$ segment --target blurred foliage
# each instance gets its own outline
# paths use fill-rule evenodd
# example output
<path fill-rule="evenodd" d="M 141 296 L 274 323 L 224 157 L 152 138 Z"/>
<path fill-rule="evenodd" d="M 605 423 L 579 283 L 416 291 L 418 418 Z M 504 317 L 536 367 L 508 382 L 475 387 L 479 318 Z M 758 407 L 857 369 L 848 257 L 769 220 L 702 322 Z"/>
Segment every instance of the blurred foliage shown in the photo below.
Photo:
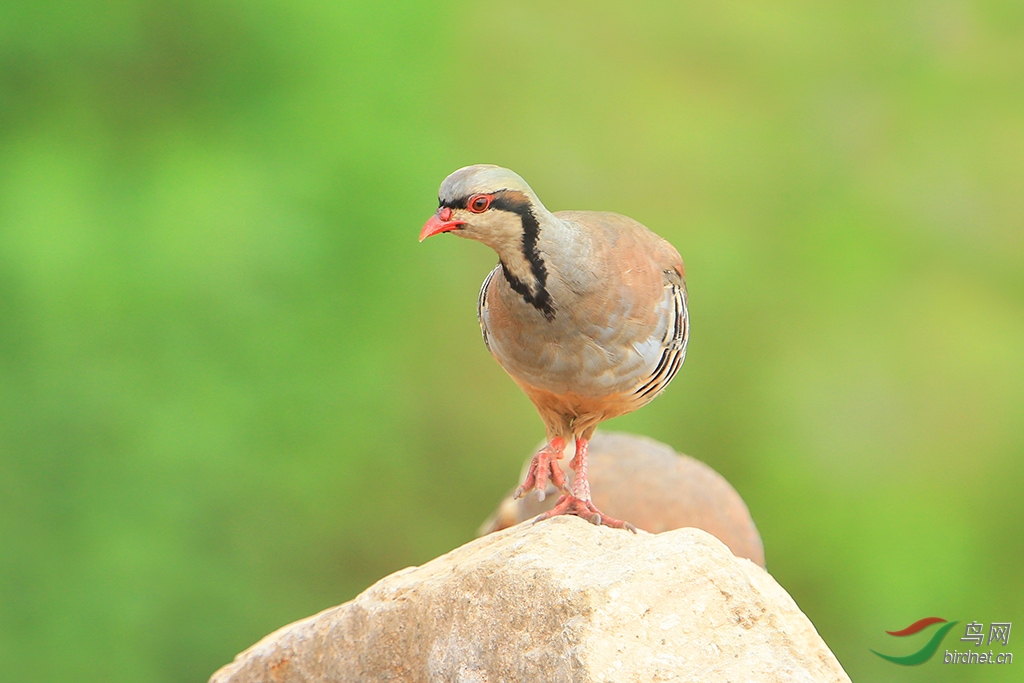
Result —
<path fill-rule="evenodd" d="M 1009 680 L 1014 667 L 894 667 L 867 649 L 905 653 L 883 633 L 923 617 L 1024 623 L 1024 125 L 1024 5 L 1018 2 L 441 3 L 13 0 L 0 4 L 0 666 L 11 681 L 201 681 L 262 634 L 348 598 L 391 571 L 427 560 L 467 540 L 518 476 L 520 463 L 543 434 L 531 405 L 486 353 L 475 320 L 475 297 L 495 257 L 480 245 L 444 236 L 420 245 L 415 240 L 445 174 L 466 163 L 500 163 L 522 173 L 550 208 L 606 209 L 632 215 L 675 243 L 687 263 L 694 336 L 686 364 L 663 398 L 608 427 L 648 434 L 715 466 L 744 495 L 763 533 L 771 572 L 806 612 L 855 680 Z"/>

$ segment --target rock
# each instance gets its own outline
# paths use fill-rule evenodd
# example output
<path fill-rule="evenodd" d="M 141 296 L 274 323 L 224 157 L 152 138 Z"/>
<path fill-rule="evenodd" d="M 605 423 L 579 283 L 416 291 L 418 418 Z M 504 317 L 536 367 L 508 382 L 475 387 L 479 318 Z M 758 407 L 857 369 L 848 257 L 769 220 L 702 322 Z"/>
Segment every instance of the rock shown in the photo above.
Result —
<path fill-rule="evenodd" d="M 576 517 L 564 516 L 534 524 L 524 524 L 479 538 L 420 567 L 403 569 L 378 582 L 351 601 L 285 627 L 264 638 L 212 676 L 211 683 L 338 681 L 578 682 L 605 681 L 805 681 L 815 683 L 849 681 L 841 666 L 787 593 L 760 566 L 735 556 L 719 541 L 701 530 L 686 528 L 655 535 L 598 527 Z"/>
<path fill-rule="evenodd" d="M 589 445 L 588 470 L 595 505 L 610 516 L 631 522 L 638 528 L 654 533 L 686 527 L 703 529 L 725 543 L 736 556 L 748 558 L 764 568 L 765 560 L 761 538 L 742 498 L 724 478 L 704 463 L 675 451 L 671 447 L 652 439 L 623 433 L 597 432 Z M 516 501 L 512 497 L 513 488 L 494 514 L 479 530 L 483 534 L 506 528 L 535 517 L 554 506 L 560 493 L 550 484 L 545 501 L 538 502 L 533 492 Z M 532 457 L 532 453 L 525 461 L 521 482 Z M 571 482 L 574 473 L 571 468 L 563 467 Z"/>

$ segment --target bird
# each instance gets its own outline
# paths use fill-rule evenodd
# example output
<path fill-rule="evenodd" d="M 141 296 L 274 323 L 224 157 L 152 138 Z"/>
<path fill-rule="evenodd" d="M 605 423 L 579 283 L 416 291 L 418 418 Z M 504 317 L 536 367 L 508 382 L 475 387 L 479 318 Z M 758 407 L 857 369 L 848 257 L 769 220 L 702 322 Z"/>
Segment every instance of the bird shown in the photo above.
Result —
<path fill-rule="evenodd" d="M 536 520 L 571 513 L 599 525 L 636 531 L 632 523 L 603 514 L 593 503 L 587 471 L 587 447 L 598 423 L 642 408 L 662 392 L 684 362 L 689 335 L 688 304 L 683 261 L 673 245 L 635 220 L 616 213 L 589 211 L 549 211 L 524 179 L 511 170 L 496 165 L 480 164 L 459 168 L 444 179 L 438 191 L 438 210 L 424 223 L 419 239 L 447 233 L 481 242 L 495 251 L 499 262 L 484 280 L 478 298 L 478 318 L 484 342 L 491 355 L 532 401 L 546 428 L 546 444 L 536 452 L 515 499 L 535 490 L 542 501 L 549 481 L 562 492 L 554 507 Z M 558 462 L 571 443 L 576 447 L 569 464 L 575 474 L 570 487 Z"/>

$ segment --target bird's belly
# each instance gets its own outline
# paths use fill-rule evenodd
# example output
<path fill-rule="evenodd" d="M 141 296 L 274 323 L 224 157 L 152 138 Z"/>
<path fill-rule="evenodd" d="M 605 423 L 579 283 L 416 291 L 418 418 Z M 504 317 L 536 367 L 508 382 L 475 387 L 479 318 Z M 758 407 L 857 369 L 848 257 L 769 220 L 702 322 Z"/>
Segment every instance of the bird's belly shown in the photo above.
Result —
<path fill-rule="evenodd" d="M 518 382 L 558 395 L 572 394 L 590 398 L 598 398 L 631 391 L 654 371 L 662 352 L 664 331 L 656 328 L 636 341 L 629 341 L 614 327 L 576 331 L 549 329 L 540 335 L 512 326 L 491 330 L 484 318 L 483 323 L 491 352 L 502 367 Z"/>

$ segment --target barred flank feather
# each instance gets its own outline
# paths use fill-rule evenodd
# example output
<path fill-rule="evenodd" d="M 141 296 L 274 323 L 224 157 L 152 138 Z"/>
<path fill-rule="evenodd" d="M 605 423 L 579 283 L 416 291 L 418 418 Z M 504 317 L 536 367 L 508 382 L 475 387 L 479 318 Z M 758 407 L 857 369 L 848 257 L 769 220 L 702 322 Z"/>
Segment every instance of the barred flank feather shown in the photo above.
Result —
<path fill-rule="evenodd" d="M 684 361 L 688 336 L 688 320 L 687 297 L 685 286 L 671 283 L 666 285 L 670 289 L 673 302 L 672 319 L 664 340 L 664 350 L 661 358 L 650 377 L 645 380 L 634 392 L 645 403 L 651 400 L 663 390 L 678 371 Z"/>

